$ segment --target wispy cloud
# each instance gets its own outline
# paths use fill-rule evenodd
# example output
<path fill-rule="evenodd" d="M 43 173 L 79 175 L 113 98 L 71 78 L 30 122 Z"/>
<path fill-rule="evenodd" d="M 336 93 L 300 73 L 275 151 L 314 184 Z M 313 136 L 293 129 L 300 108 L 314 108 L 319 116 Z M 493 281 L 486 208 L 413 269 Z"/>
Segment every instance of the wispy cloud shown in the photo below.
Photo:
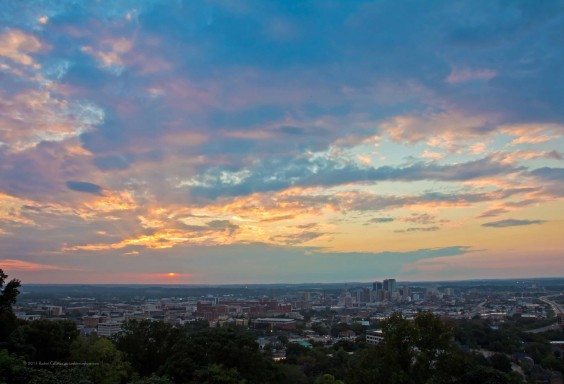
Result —
<path fill-rule="evenodd" d="M 33 272 L 46 271 L 66 271 L 77 270 L 77 268 L 65 266 L 52 265 L 13 259 L 0 259 L 0 264 L 7 272 L 14 271 L 29 271 Z"/>
<path fill-rule="evenodd" d="M 535 220 L 515 219 L 506 219 L 497 221 L 485 223 L 481 225 L 485 227 L 503 228 L 507 227 L 524 226 L 536 224 L 541 224 L 547 221 L 543 220 Z"/>
<path fill-rule="evenodd" d="M 214 198 L 221 196 L 236 196 L 250 194 L 256 192 L 266 192 L 285 189 L 298 186 L 330 186 L 354 183 L 385 181 L 412 181 L 425 180 L 462 181 L 488 177 L 493 175 L 513 173 L 523 169 L 509 165 L 505 165 L 486 157 L 481 159 L 458 164 L 418 163 L 398 167 L 384 166 L 375 168 L 337 161 L 331 159 L 299 158 L 285 164 L 281 164 L 276 161 L 272 161 L 260 164 L 257 168 L 234 171 L 230 171 L 226 168 L 213 168 L 208 170 L 200 177 L 182 183 L 178 186 L 190 186 L 190 190 L 193 195 Z"/>

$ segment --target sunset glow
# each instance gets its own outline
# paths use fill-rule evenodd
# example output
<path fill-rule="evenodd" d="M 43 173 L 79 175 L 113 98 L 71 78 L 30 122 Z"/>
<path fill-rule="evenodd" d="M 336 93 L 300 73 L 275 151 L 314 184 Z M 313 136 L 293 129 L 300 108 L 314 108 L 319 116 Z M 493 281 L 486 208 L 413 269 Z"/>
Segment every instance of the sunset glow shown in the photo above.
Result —
<path fill-rule="evenodd" d="M 564 78 L 563 12 L 554 11 L 551 1 L 528 6 L 518 2 L 435 2 L 430 13 L 425 2 L 404 3 L 393 0 L 374 2 L 154 2 L 9 2 L 0 19 L 0 265 L 9 275 L 33 283 L 241 283 L 370 281 L 390 276 L 414 280 L 564 276 Z"/>

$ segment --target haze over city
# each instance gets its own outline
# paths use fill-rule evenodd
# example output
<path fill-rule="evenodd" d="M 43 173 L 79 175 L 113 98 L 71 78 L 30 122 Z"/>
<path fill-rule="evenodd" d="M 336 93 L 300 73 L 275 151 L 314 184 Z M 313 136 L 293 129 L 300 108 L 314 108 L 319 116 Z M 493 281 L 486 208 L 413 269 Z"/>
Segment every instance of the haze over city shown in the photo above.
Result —
<path fill-rule="evenodd" d="M 9 276 L 27 283 L 228 284 L 372 281 L 390 277 L 411 281 L 564 276 L 564 171 L 562 167 L 564 143 L 564 14 L 561 2 L 385 1 L 370 2 L 134 1 L 59 2 L 31 1 L 3 2 L 0 12 L 0 266 Z"/>

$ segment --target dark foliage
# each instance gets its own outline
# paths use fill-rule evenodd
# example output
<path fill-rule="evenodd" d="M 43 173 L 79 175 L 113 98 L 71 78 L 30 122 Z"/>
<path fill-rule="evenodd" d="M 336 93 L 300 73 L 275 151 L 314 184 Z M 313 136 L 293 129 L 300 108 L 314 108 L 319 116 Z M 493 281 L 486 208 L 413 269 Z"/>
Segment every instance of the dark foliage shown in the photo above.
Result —
<path fill-rule="evenodd" d="M 6 341 L 8 337 L 17 326 L 17 320 L 12 310 L 12 305 L 14 304 L 19 293 L 20 281 L 16 279 L 13 279 L 6 283 L 8 277 L 1 268 L 0 271 L 0 344 L 1 347 Z"/>

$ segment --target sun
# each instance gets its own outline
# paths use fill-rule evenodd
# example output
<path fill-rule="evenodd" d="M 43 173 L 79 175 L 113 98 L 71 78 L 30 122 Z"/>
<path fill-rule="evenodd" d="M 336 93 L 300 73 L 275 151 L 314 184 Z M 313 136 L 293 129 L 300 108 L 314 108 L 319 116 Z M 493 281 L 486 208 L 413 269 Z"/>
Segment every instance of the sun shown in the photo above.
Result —
<path fill-rule="evenodd" d="M 167 272 L 167 276 L 171 278 L 177 277 L 178 276 L 177 273 L 172 272 L 169 272 L 168 274 Z"/>

